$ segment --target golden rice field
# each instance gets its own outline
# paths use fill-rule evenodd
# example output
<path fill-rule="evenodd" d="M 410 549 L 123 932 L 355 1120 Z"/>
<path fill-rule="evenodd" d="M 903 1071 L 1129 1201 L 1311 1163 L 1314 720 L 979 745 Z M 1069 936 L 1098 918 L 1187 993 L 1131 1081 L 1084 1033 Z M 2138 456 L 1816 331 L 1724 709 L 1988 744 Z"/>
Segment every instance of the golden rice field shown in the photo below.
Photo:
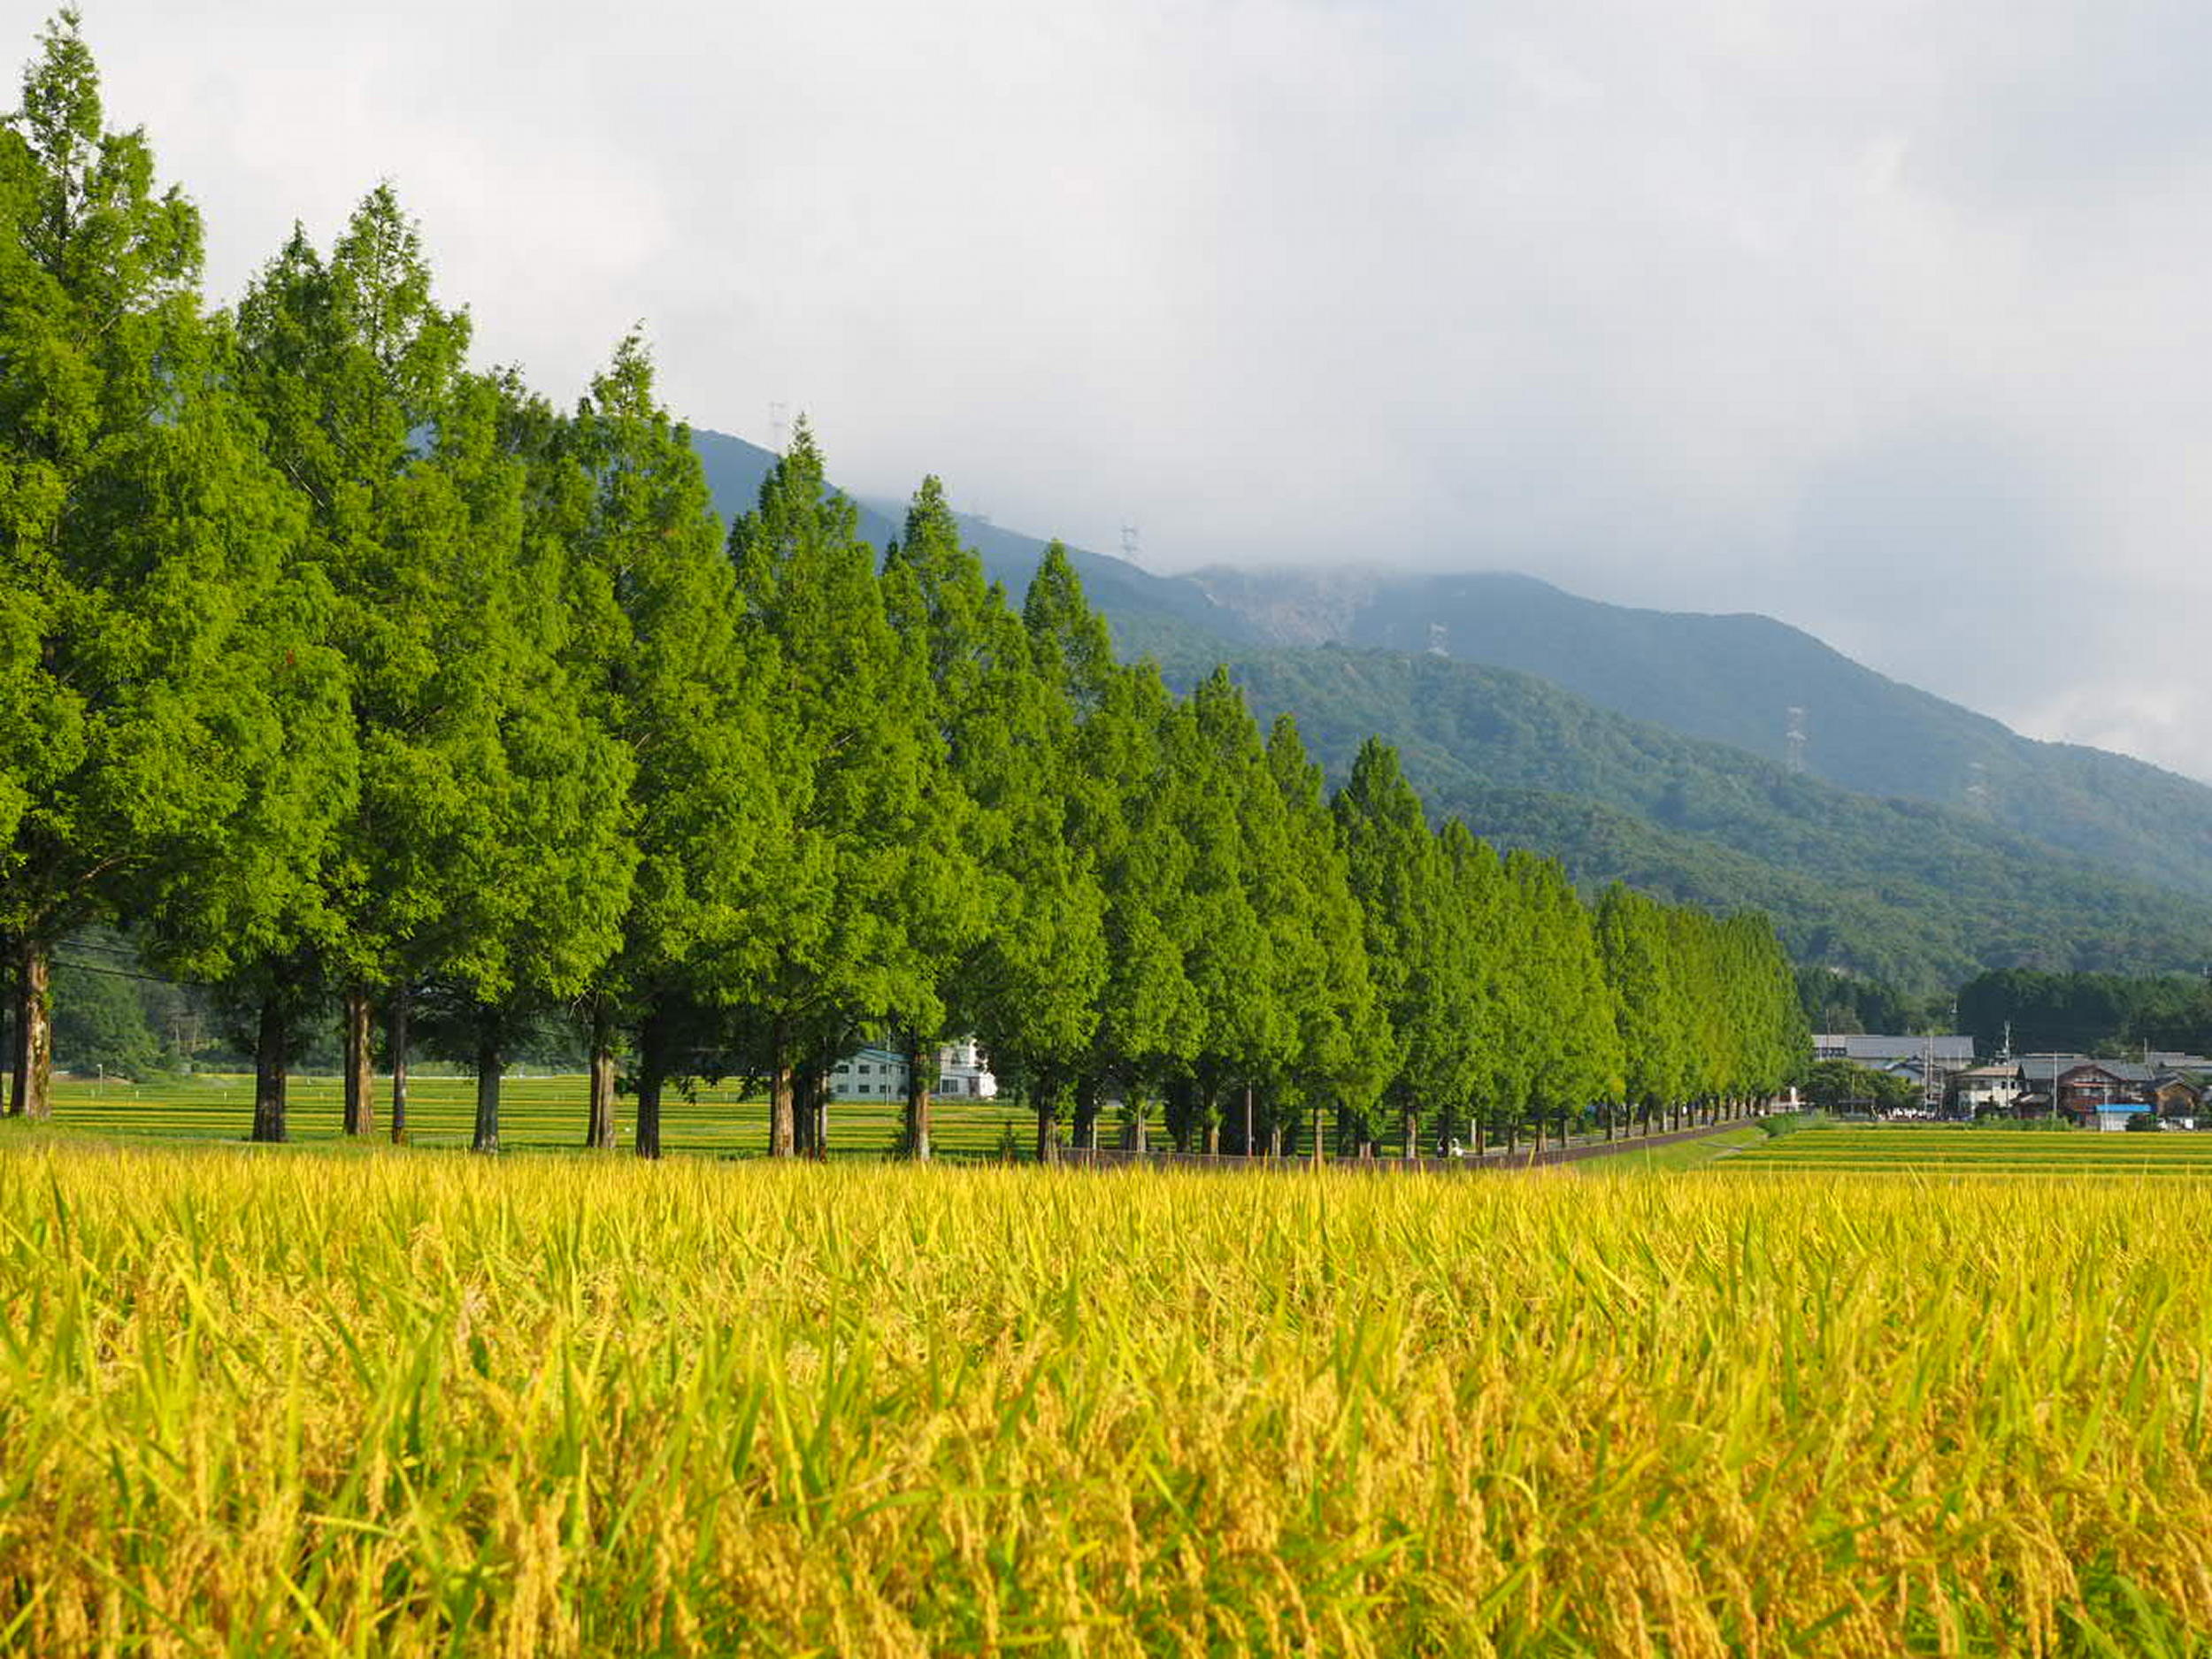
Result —
<path fill-rule="evenodd" d="M 1819 1171 L 1753 1179 L 1745 1154 L 1686 1173 L 1217 1175 L 541 1157 L 486 1162 L 426 1151 L 335 1156 L 0 1134 L 0 1645 L 13 1652 L 447 1654 L 1472 1653 L 1625 1655 L 2200 1652 L 2212 1624 L 2212 1184 L 2084 1176 L 2038 1180 Z"/>

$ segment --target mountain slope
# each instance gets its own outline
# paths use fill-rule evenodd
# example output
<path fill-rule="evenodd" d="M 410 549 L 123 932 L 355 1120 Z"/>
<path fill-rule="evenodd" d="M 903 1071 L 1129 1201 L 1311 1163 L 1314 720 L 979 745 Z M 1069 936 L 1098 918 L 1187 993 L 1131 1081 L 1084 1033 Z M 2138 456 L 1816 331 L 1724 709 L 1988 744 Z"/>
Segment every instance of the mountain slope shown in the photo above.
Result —
<path fill-rule="evenodd" d="M 2212 787 L 2108 751 L 2027 740 L 1994 720 L 1870 671 L 1806 634 L 1765 617 L 1661 612 L 1592 602 L 1520 575 L 1368 576 L 1210 570 L 1193 578 L 1259 637 L 1284 645 L 1340 642 L 1422 651 L 1438 638 L 1452 657 L 1534 672 L 1603 707 L 1781 761 L 1790 709 L 1805 710 L 1807 770 L 1847 788 L 1959 807 L 2149 880 L 2212 895 Z"/>
<path fill-rule="evenodd" d="M 1290 710 L 1324 766 L 1340 777 L 1366 734 L 1380 732 L 1400 747 L 1409 775 L 1438 813 L 1457 813 L 1488 839 L 1560 855 L 1579 881 L 1621 879 L 1676 900 L 1770 910 L 1797 956 L 1933 990 L 1986 965 L 2080 966 L 2154 972 L 2196 965 L 2212 938 L 2212 901 L 2163 891 L 1975 817 L 1923 803 L 1853 793 L 1740 751 L 1604 710 L 1534 676 L 1429 656 L 1331 647 L 1232 655 L 1229 667 L 1263 716 Z M 1185 682 L 1202 670 L 1194 662 L 1171 671 Z"/>

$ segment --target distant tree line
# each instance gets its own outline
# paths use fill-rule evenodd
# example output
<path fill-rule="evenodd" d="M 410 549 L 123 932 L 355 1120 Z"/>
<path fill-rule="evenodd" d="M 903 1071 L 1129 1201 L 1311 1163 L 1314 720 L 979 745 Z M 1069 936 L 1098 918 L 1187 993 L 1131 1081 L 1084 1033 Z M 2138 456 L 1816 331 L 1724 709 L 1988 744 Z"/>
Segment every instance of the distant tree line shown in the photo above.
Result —
<path fill-rule="evenodd" d="M 1801 964 L 1798 969 L 1799 998 L 1810 1027 L 1815 1032 L 1852 1033 L 1916 1033 L 1950 1031 L 1955 1012 L 1953 997 L 1947 995 L 1913 996 L 1889 981 L 1827 966 Z"/>
<path fill-rule="evenodd" d="M 44 34 L 0 157 L 0 918 L 17 978 L 13 1111 L 48 1110 L 53 948 L 89 922 L 119 922 L 157 972 L 215 987 L 256 1056 L 255 1139 L 285 1138 L 288 1072 L 317 1024 L 338 1012 L 349 1133 L 377 1130 L 376 1048 L 393 1073 L 386 1130 L 405 1135 L 407 1057 L 419 1041 L 467 1059 L 478 1075 L 477 1148 L 498 1148 L 502 1071 L 549 1010 L 577 1021 L 590 1063 L 582 1138 L 610 1146 L 626 1074 L 640 1153 L 658 1155 L 664 1092 L 690 1078 L 749 1077 L 767 1087 L 774 1155 L 819 1150 L 831 1065 L 864 1035 L 908 1051 L 907 1149 L 929 1151 L 928 1056 L 948 1033 L 974 1033 L 1036 1109 L 1040 1147 L 1094 1141 L 1108 1101 L 1193 1148 L 1284 1147 L 1327 1105 L 1349 1148 L 1519 1132 L 1623 1103 L 1647 1113 L 1771 1093 L 1801 1058 L 1803 1025 L 1788 964 L 1764 918 L 1670 909 L 1617 887 L 1587 907 L 1554 863 L 1521 851 L 1501 858 L 1455 820 L 1433 830 L 1389 748 L 1371 741 L 1332 797 L 1287 717 L 1263 733 L 1224 672 L 1176 698 L 1150 664 L 1124 666 L 1056 546 L 1018 603 L 985 578 L 936 480 L 925 481 L 887 554 L 864 541 L 803 424 L 748 512 L 724 533 L 685 429 L 659 403 L 646 349 L 626 339 L 573 411 L 557 411 L 512 373 L 469 367 L 470 318 L 439 305 L 416 230 L 388 187 L 373 191 L 327 250 L 296 232 L 227 312 L 201 304 L 201 220 L 177 191 L 158 192 L 144 135 L 105 130 L 90 58 L 69 13 Z"/>
<path fill-rule="evenodd" d="M 2212 1051 L 2212 981 L 2194 975 L 2134 976 L 2101 973 L 2058 973 L 2008 970 L 1980 974 L 1962 987 L 1956 1000 L 1960 1029 L 1972 1035 L 1978 1053 L 1993 1056 L 2008 1045 L 2012 1053 L 2065 1052 L 2122 1058 L 2147 1048 L 2198 1054 Z"/>

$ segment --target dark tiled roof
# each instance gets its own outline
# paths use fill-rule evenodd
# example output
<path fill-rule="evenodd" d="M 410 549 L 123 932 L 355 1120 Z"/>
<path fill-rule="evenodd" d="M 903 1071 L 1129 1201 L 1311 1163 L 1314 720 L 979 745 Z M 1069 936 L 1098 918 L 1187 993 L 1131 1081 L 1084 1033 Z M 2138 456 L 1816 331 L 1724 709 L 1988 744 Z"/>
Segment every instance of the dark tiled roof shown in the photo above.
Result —
<path fill-rule="evenodd" d="M 1970 1064 L 1973 1056 L 1971 1037 L 1956 1033 L 1931 1036 L 1872 1033 L 1825 1033 L 1814 1035 L 1815 1052 L 1840 1053 L 1844 1057 L 1866 1063 L 1923 1059 L 1932 1048 L 1938 1064 L 1953 1067 Z"/>

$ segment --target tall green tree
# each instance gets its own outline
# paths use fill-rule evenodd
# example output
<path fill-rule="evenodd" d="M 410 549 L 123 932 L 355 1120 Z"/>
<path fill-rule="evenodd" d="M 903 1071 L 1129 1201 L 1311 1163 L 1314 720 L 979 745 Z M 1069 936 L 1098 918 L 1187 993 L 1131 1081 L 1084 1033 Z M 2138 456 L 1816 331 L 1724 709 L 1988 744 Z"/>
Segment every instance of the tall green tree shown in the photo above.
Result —
<path fill-rule="evenodd" d="M 923 666 L 914 687 L 922 703 L 907 711 L 926 728 L 930 745 L 943 759 L 925 784 L 930 833 L 917 848 L 902 924 L 930 971 L 915 978 L 915 1006 L 894 1010 L 894 1037 L 906 1056 L 906 1093 L 901 1143 L 908 1157 L 926 1161 L 931 1154 L 931 1101 L 942 1024 L 959 1018 L 966 984 L 962 969 L 986 935 L 989 910 L 1014 898 L 988 859 L 999 829 L 973 791 L 993 787 L 995 769 L 1009 760 L 997 726 L 1002 711 L 985 689 L 992 671 L 991 613 L 994 602 L 978 559 L 961 541 L 957 521 L 938 479 L 926 478 L 910 504 L 902 534 L 887 548 L 882 579 L 886 614 L 906 658 Z"/>
<path fill-rule="evenodd" d="M 657 401 L 650 355 L 635 334 L 623 341 L 557 441 L 582 483 L 568 535 L 571 626 L 565 654 L 591 718 L 626 749 L 633 767 L 627 796 L 605 806 L 639 856 L 617 952 L 592 979 L 583 1000 L 591 1056 L 587 1146 L 615 1145 L 616 1033 L 623 1026 L 633 1032 L 639 1155 L 659 1156 L 663 1087 L 689 1069 L 676 1036 L 757 968 L 749 922 L 761 899 L 764 870 L 788 837 L 787 800 L 772 758 L 765 695 L 777 670 L 773 640 L 743 634 L 736 580 L 690 434 Z"/>
<path fill-rule="evenodd" d="M 1183 793 L 1199 783 L 1187 768 L 1177 764 L 1179 709 L 1153 664 L 1147 661 L 1118 672 L 1086 728 L 1081 765 L 1110 782 L 1114 792 L 1096 818 L 1096 845 L 1111 849 L 1102 870 L 1110 969 L 1101 997 L 1091 1070 L 1119 1087 L 1139 1146 L 1148 1134 L 1149 1102 L 1185 1078 L 1207 1034 L 1205 1000 L 1191 975 L 1189 949 L 1196 932 L 1192 899 L 1196 850 L 1190 842 Z"/>
<path fill-rule="evenodd" d="M 1181 1131 L 1185 1141 L 1217 1153 L 1225 1111 L 1233 1102 L 1240 1142 L 1256 1130 L 1255 1088 L 1289 1063 L 1299 1033 L 1287 993 L 1293 964 L 1277 962 L 1279 937 L 1294 950 L 1303 889 L 1290 872 L 1291 846 L 1286 803 L 1271 773 L 1260 730 L 1225 669 L 1218 668 L 1194 689 L 1173 731 L 1178 742 L 1171 757 L 1184 773 L 1176 796 L 1185 808 L 1184 836 L 1193 856 L 1186 893 L 1186 970 L 1201 1003 L 1205 1031 L 1188 1071 L 1192 1109 Z"/>
<path fill-rule="evenodd" d="M 1037 1069 L 1049 1079 L 1064 1079 L 1073 1110 L 1073 1142 L 1081 1148 L 1095 1148 L 1105 1098 L 1119 1086 L 1133 1127 L 1141 1123 L 1141 1096 L 1123 1035 L 1149 1033 L 1166 1004 L 1140 1007 L 1136 994 L 1167 961 L 1136 956 L 1158 946 L 1157 933 L 1134 929 L 1124 899 L 1131 818 L 1131 778 L 1114 768 L 1158 764 L 1148 728 L 1133 699 L 1138 683 L 1117 664 L 1105 618 L 1091 604 L 1065 545 L 1048 545 L 1022 598 L 1022 623 L 1053 740 L 1042 806 L 1043 826 L 1079 862 L 1079 909 L 1096 916 L 1072 916 L 1087 948 L 1094 937 L 1100 954 L 1079 992 L 1088 1007 L 1072 998 L 1058 1003 L 1061 1035 Z M 1048 1110 L 1057 1116 L 1057 1082 L 1048 1082 Z M 1049 1130 L 1040 1112 L 1040 1142 Z"/>
<path fill-rule="evenodd" d="M 1533 994 L 1519 970 L 1520 933 L 1525 921 L 1494 850 L 1455 818 L 1448 821 L 1438 836 L 1452 932 L 1451 948 L 1460 955 L 1451 1018 L 1461 1034 L 1456 1048 L 1448 1054 L 1438 1083 L 1438 1138 L 1440 1152 L 1447 1151 L 1463 1121 L 1473 1131 L 1478 1151 L 1485 1148 L 1490 1125 L 1510 1105 L 1525 1098 L 1529 1055 L 1522 1044 L 1524 998 Z"/>
<path fill-rule="evenodd" d="M 1594 1105 L 1618 1099 L 1625 1086 L 1614 998 L 1588 912 L 1557 861 L 1517 850 L 1507 858 L 1507 872 L 1515 881 L 1540 950 L 1529 971 L 1542 977 L 1541 1017 L 1532 1048 L 1526 1102 L 1540 1128 L 1555 1122 L 1563 1139 L 1571 1119 Z"/>
<path fill-rule="evenodd" d="M 472 545 L 502 580 L 490 599 L 486 632 L 500 714 L 492 772 L 478 780 L 477 794 L 504 833 L 472 844 L 442 973 L 448 995 L 468 1001 L 474 1025 L 478 1108 L 472 1146 L 480 1153 L 500 1149 L 499 1084 L 512 1042 L 542 1011 L 582 999 L 620 946 L 639 854 L 626 808 L 637 765 L 634 754 L 593 710 L 592 687 L 576 670 L 569 516 L 564 505 L 570 472 L 552 411 L 510 374 L 467 377 L 439 434 L 467 508 Z"/>
<path fill-rule="evenodd" d="M 1596 941 L 1612 995 L 1617 1033 L 1623 1060 L 1623 1094 L 1647 1125 L 1670 1103 L 1683 1097 L 1689 1087 L 1691 1036 L 1686 987 L 1679 983 L 1678 961 L 1663 907 L 1648 896 L 1615 882 L 1601 896 L 1595 917 Z"/>
<path fill-rule="evenodd" d="M 316 800 L 346 788 L 346 751 L 301 754 L 291 720 L 307 720 L 328 695 L 327 664 L 314 653 L 316 593 L 286 568 L 296 510 L 259 461 L 250 425 L 235 397 L 227 331 L 200 313 L 201 220 L 177 190 L 157 191 L 147 138 L 105 128 L 96 70 L 73 12 L 62 12 L 24 73 L 21 106 L 0 123 L 0 931 L 12 945 L 18 1004 L 11 1110 L 36 1118 L 49 1111 L 52 945 L 89 918 L 155 896 L 196 911 L 202 938 L 273 922 L 297 909 L 282 850 L 288 838 L 318 839 Z"/>
<path fill-rule="evenodd" d="M 557 423 L 513 378 L 468 370 L 469 318 L 438 305 L 419 231 L 388 186 L 365 197 L 326 258 L 297 231 L 241 302 L 247 387 L 267 427 L 270 454 L 309 503 L 303 557 L 327 576 L 361 770 L 359 796 L 319 876 L 340 926 L 312 964 L 269 974 L 260 1037 L 280 1051 L 294 1043 L 292 1000 L 318 975 L 345 1006 L 347 1127 L 370 1130 L 370 1009 L 380 997 L 390 1009 L 395 1138 L 403 1136 L 409 1007 L 422 994 L 471 1009 L 467 1056 L 480 1067 L 479 1146 L 496 1147 L 497 1057 L 531 998 L 575 994 L 580 970 L 605 957 L 634 857 L 622 832 L 629 763 L 585 711 L 564 659 L 571 618 L 565 573 L 573 487 L 557 456 Z"/>
<path fill-rule="evenodd" d="M 1378 1002 L 1368 964 L 1363 918 L 1324 791 L 1322 772 L 1308 756 L 1294 719 L 1286 714 L 1274 722 L 1268 739 L 1267 767 L 1286 813 L 1286 859 L 1269 873 L 1283 890 L 1263 895 L 1259 907 L 1271 926 L 1279 994 L 1296 1029 L 1293 1048 L 1268 1083 L 1269 1125 L 1277 1142 L 1310 1114 L 1313 1118 L 1313 1148 L 1320 1148 L 1319 1112 L 1337 1102 L 1363 1115 L 1370 1110 L 1383 1085 L 1391 1035 Z"/>
<path fill-rule="evenodd" d="M 949 1025 L 979 1037 L 996 1063 L 1030 1080 L 1041 1158 L 1051 1156 L 1056 1106 L 1089 1041 L 1106 969 L 1102 896 L 1090 852 L 1068 839 L 1064 796 L 1073 757 L 1077 719 L 1049 638 L 1034 641 L 966 545 L 939 480 L 928 478 L 912 500 L 902 538 L 887 553 L 887 588 L 895 626 L 928 661 L 933 709 L 947 757 L 946 786 L 934 795 L 938 827 L 957 837 L 933 867 L 936 883 L 915 918 L 929 929 L 940 968 L 937 988 Z M 908 1046 L 907 1116 L 902 1142 L 912 1157 L 929 1156 L 929 1054 L 936 1035 L 903 1014 L 898 1022 Z"/>
<path fill-rule="evenodd" d="M 792 817 L 790 835 L 763 881 L 764 903 L 753 921 L 757 956 L 742 993 L 749 1012 L 748 1046 L 770 1085 L 772 1156 L 790 1156 L 797 1150 L 796 1072 L 821 1074 L 858 1032 L 894 1013 L 926 1029 L 945 1018 L 930 929 L 914 926 L 914 917 L 933 912 L 947 831 L 932 810 L 946 756 L 932 712 L 926 664 L 893 627 L 874 549 L 860 536 L 853 504 L 826 488 L 820 452 L 803 421 L 787 451 L 763 482 L 757 508 L 733 525 L 729 546 L 744 607 L 744 638 L 771 642 L 777 668 L 768 701 L 772 742 Z"/>
<path fill-rule="evenodd" d="M 1417 1155 L 1419 1115 L 1432 1079 L 1452 1074 L 1463 1034 L 1455 1025 L 1455 1012 L 1465 1004 L 1453 980 L 1466 971 L 1465 960 L 1450 952 L 1450 932 L 1439 920 L 1452 902 L 1444 860 L 1425 821 L 1421 802 L 1403 776 L 1395 750 L 1372 738 L 1363 745 L 1333 805 L 1347 857 L 1350 886 L 1362 904 L 1367 951 L 1379 997 L 1395 1041 L 1385 1103 L 1397 1114 L 1405 1155 Z M 1363 1147 L 1373 1144 L 1375 1125 L 1352 1119 L 1352 1133 Z"/>

